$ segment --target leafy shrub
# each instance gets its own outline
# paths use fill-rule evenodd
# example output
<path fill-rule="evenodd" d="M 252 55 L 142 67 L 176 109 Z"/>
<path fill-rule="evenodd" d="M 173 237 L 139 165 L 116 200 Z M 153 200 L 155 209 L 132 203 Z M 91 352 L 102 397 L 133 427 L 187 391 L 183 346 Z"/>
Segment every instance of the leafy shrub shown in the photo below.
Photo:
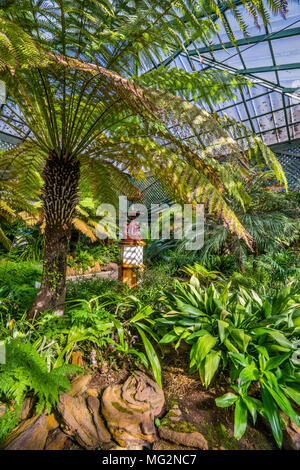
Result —
<path fill-rule="evenodd" d="M 22 342 L 16 338 L 6 343 L 6 363 L 0 365 L 0 394 L 11 400 L 15 400 L 16 404 L 20 405 L 28 392 L 32 391 L 37 399 L 36 411 L 39 413 L 46 407 L 49 413 L 51 409 L 57 402 L 59 394 L 64 392 L 70 389 L 70 383 L 67 377 L 79 371 L 79 367 L 66 364 L 60 367 L 50 370 L 46 361 L 29 342 Z"/>
<path fill-rule="evenodd" d="M 35 286 L 35 282 L 41 280 L 42 269 L 40 265 L 36 263 L 24 262 L 6 261 L 0 263 L 0 295 L 1 299 L 0 312 L 2 307 L 9 309 L 5 309 L 12 314 L 21 316 L 25 310 L 28 310 L 32 305 L 36 297 L 38 290 Z"/>
<path fill-rule="evenodd" d="M 7 256 L 10 260 L 21 261 L 26 261 L 37 262 L 41 261 L 43 257 L 44 245 L 44 239 L 39 226 L 26 227 L 20 227 L 18 231 L 16 231 L 12 247 L 10 251 Z"/>
<path fill-rule="evenodd" d="M 101 264 L 101 263 L 118 262 L 120 261 L 120 247 L 119 243 L 112 243 L 114 244 L 100 245 L 89 247 L 89 252 L 93 257 L 96 260 Z"/>
<path fill-rule="evenodd" d="M 34 286 L 35 281 L 40 281 L 41 277 L 42 269 L 41 265 L 37 263 L 26 262 L 4 261 L 0 262 L 0 286 L 7 286 L 11 287 L 24 285 L 26 284 L 32 286 Z"/>
<path fill-rule="evenodd" d="M 23 342 L 18 339 L 13 339 L 6 343 L 6 363 L 0 365 L 0 399 L 14 403 L 13 412 L 8 407 L 5 414 L 0 419 L 0 441 L 4 439 L 17 423 L 20 410 L 24 399 L 27 394 L 31 392 L 37 398 L 36 409 L 36 413 L 41 413 L 45 408 L 50 412 L 51 408 L 58 402 L 59 394 L 65 392 L 70 389 L 70 382 L 67 376 L 79 372 L 80 368 L 76 366 L 64 364 L 63 366 L 50 370 L 46 361 L 36 350 L 33 345 L 28 342 Z"/>
<path fill-rule="evenodd" d="M 159 343 L 174 343 L 177 350 L 183 340 L 191 346 L 190 357 L 190 366 L 191 372 L 198 370 L 201 381 L 205 386 L 209 386 L 220 366 L 229 370 L 233 388 L 239 395 L 228 394 L 217 402 L 221 406 L 236 405 L 235 418 L 235 436 L 238 440 L 244 434 L 247 424 L 247 409 L 251 413 L 254 421 L 258 412 L 269 420 L 277 444 L 281 447 L 282 433 L 279 423 L 278 407 L 283 411 L 297 424 L 299 422 L 287 396 L 300 404 L 300 364 L 292 358 L 299 352 L 300 298 L 291 285 L 282 289 L 272 298 L 262 298 L 255 291 L 246 289 L 232 290 L 230 284 L 219 290 L 213 285 L 203 290 L 195 277 L 189 283 L 180 284 L 178 280 L 174 282 L 174 292 L 165 292 L 163 300 L 167 312 L 155 320 L 160 332 L 165 332 Z M 252 382 L 259 382 L 262 401 L 247 396 L 247 392 Z"/>
<path fill-rule="evenodd" d="M 201 261 L 204 266 L 210 271 L 218 271 L 222 273 L 224 275 L 229 275 L 231 274 L 239 268 L 236 258 L 236 257 L 230 254 L 228 255 L 220 254 L 222 255 L 208 255 L 203 263 L 201 259 Z"/>
<path fill-rule="evenodd" d="M 211 271 L 207 269 L 203 266 L 198 263 L 196 263 L 192 266 L 186 266 L 181 270 L 191 276 L 191 282 L 194 278 L 195 279 L 199 281 L 201 285 L 206 285 L 212 281 L 217 279 L 220 278 L 221 274 L 219 271 Z"/>

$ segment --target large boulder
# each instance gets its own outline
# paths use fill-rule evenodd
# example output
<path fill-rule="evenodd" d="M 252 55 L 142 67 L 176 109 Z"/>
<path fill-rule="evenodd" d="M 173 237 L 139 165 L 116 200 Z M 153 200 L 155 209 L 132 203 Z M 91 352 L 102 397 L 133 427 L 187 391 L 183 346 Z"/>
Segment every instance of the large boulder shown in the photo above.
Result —
<path fill-rule="evenodd" d="M 189 422 L 184 420 L 182 413 L 177 404 L 176 403 L 173 407 L 162 420 L 159 426 L 159 434 L 162 439 L 180 445 L 197 448 L 203 450 L 208 450 L 208 443 L 204 436 L 200 432 L 193 424 Z"/>
<path fill-rule="evenodd" d="M 165 400 L 163 391 L 156 383 L 146 375 L 139 371 L 137 371 L 127 378 L 127 380 L 122 384 L 113 385 L 106 388 L 102 397 L 102 413 L 105 419 L 110 432 L 117 443 L 123 448 L 132 448 L 138 446 L 149 445 L 157 440 L 157 436 L 154 421 L 155 417 L 159 416 L 164 408 Z"/>

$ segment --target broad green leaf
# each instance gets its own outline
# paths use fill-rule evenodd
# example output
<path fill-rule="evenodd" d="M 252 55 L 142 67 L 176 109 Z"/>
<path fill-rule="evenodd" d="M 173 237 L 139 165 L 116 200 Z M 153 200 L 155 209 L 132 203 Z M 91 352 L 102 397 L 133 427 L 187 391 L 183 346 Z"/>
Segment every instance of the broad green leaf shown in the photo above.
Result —
<path fill-rule="evenodd" d="M 229 325 L 230 324 L 222 320 L 218 320 L 218 327 L 221 344 L 223 342 L 226 336 L 226 331 Z"/>
<path fill-rule="evenodd" d="M 199 337 L 197 341 L 196 356 L 197 363 L 200 365 L 200 364 L 210 351 L 215 345 L 217 343 L 218 339 L 209 334 L 206 334 L 206 335 Z"/>
<path fill-rule="evenodd" d="M 175 346 L 175 350 L 177 350 L 179 347 L 182 340 L 186 338 L 190 335 L 190 332 L 185 329 L 185 331 L 183 331 Z"/>
<path fill-rule="evenodd" d="M 246 430 L 247 426 L 247 407 L 246 405 L 240 397 L 235 404 L 234 423 L 234 436 L 238 441 L 243 436 Z"/>
<path fill-rule="evenodd" d="M 283 436 L 279 416 L 278 410 L 276 404 L 265 385 L 261 383 L 261 393 L 262 397 L 263 407 L 261 414 L 263 414 L 268 420 L 271 426 L 272 432 L 277 444 L 280 449 L 282 445 L 282 438 Z"/>
<path fill-rule="evenodd" d="M 162 386 L 161 381 L 161 369 L 160 362 L 156 353 L 151 343 L 147 337 L 144 332 L 140 327 L 136 326 L 137 330 L 138 330 L 144 345 L 146 353 L 151 365 L 155 379 L 160 387 Z"/>
<path fill-rule="evenodd" d="M 253 360 L 253 362 L 250 365 L 246 366 L 241 372 L 239 376 L 239 386 L 241 386 L 241 387 L 247 383 L 250 382 L 258 380 L 260 374 Z"/>
<path fill-rule="evenodd" d="M 139 321 L 150 316 L 153 312 L 153 308 L 149 305 L 147 305 L 147 306 L 141 309 L 141 311 L 136 314 L 130 321 L 132 323 L 138 322 Z"/>
<path fill-rule="evenodd" d="M 236 328 L 231 330 L 231 335 L 236 343 L 244 353 L 246 350 L 248 345 L 251 338 L 249 335 L 247 335 L 243 329 L 238 329 Z"/>
<path fill-rule="evenodd" d="M 207 388 L 208 387 L 217 370 L 218 369 L 221 356 L 221 351 L 216 351 L 212 350 L 207 356 L 205 361 L 204 370 L 204 384 Z"/>
<path fill-rule="evenodd" d="M 226 393 L 228 394 L 224 394 L 223 396 L 216 399 L 215 400 L 217 406 L 222 408 L 231 406 L 238 400 L 238 396 L 232 393 Z"/>
<path fill-rule="evenodd" d="M 239 351 L 232 343 L 227 337 L 224 341 L 224 345 L 225 345 L 229 352 L 235 353 L 239 353 Z"/>
<path fill-rule="evenodd" d="M 268 328 L 258 328 L 253 330 L 255 335 L 258 336 L 262 336 L 260 335 L 266 334 L 270 336 L 280 345 L 284 347 L 288 347 L 293 348 L 293 346 L 291 342 L 286 338 L 284 334 L 277 330 L 272 329 Z"/>
<path fill-rule="evenodd" d="M 276 369 L 278 367 L 291 356 L 291 352 L 288 353 L 282 355 L 278 355 L 273 357 L 268 360 L 265 366 L 265 369 L 268 370 Z"/>
<path fill-rule="evenodd" d="M 178 339 L 178 335 L 173 331 L 171 331 L 164 335 L 162 339 L 158 342 L 162 344 L 169 343 L 176 341 Z"/>
<path fill-rule="evenodd" d="M 300 387 L 297 387 L 297 384 L 293 385 L 289 384 L 291 385 L 287 385 L 281 386 L 281 387 L 286 394 L 291 397 L 294 402 L 298 405 L 300 406 Z"/>
<path fill-rule="evenodd" d="M 258 400 L 252 397 L 248 396 L 244 396 L 243 399 L 251 415 L 253 420 L 253 424 L 255 425 L 257 417 L 257 410 L 259 413 L 262 407 L 262 403 Z"/>
<path fill-rule="evenodd" d="M 298 416 L 294 409 L 292 407 L 288 399 L 285 395 L 280 389 L 277 384 L 276 390 L 274 385 L 270 384 L 269 380 L 265 380 L 264 383 L 265 386 L 281 410 L 292 419 L 293 422 L 298 426 L 300 426 L 300 421 Z M 268 376 L 267 379 L 269 378 Z"/>

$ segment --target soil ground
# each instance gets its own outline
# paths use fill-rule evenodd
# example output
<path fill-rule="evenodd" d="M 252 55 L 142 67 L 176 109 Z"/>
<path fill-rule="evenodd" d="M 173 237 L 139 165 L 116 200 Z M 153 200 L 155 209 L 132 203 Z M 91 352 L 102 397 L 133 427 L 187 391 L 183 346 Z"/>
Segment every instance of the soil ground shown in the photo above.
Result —
<path fill-rule="evenodd" d="M 187 356 L 186 350 L 178 354 L 173 350 L 162 360 L 162 382 L 167 404 L 167 412 L 174 403 L 178 403 L 185 420 L 198 427 L 209 443 L 209 449 L 216 450 L 277 450 L 273 436 L 262 420 L 258 417 L 257 424 L 253 427 L 250 416 L 246 433 L 239 442 L 233 437 L 234 431 L 234 413 L 233 408 L 218 408 L 215 403 L 215 399 L 231 390 L 229 384 L 224 375 L 219 375 L 217 382 L 213 383 L 208 390 L 201 385 L 198 374 L 189 375 Z M 109 367 L 100 372 L 95 373 L 89 387 L 102 390 L 109 385 L 123 382 L 128 375 L 128 371 L 125 367 L 119 371 Z M 161 441 L 165 449 L 166 442 Z M 160 448 L 158 443 L 155 448 Z"/>

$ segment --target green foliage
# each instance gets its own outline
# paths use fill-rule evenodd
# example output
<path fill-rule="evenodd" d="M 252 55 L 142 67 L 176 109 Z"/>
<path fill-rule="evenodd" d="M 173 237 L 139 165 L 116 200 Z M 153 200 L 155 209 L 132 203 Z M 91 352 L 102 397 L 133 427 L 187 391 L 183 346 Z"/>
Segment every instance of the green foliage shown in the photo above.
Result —
<path fill-rule="evenodd" d="M 226 100 L 236 100 L 236 91 L 241 91 L 245 85 L 251 86 L 251 83 L 242 76 L 232 75 L 225 71 L 214 70 L 210 71 L 204 71 L 200 73 L 195 71 L 190 73 L 183 70 L 172 67 L 160 66 L 144 74 L 134 78 L 139 85 L 167 91 L 174 95 L 179 94 L 186 100 L 194 100 L 198 102 L 204 101 L 212 107 Z"/>
<path fill-rule="evenodd" d="M 229 278 L 233 287 L 243 286 L 243 287 L 255 289 L 256 291 L 266 295 L 270 295 L 274 293 L 282 286 L 292 282 L 297 290 L 297 285 L 299 291 L 300 282 L 299 261 L 299 257 L 292 248 L 288 250 L 275 252 L 269 252 L 257 257 L 249 256 L 245 262 L 243 272 L 235 271 Z"/>
<path fill-rule="evenodd" d="M 207 269 L 211 271 L 215 270 L 220 272 L 224 275 L 228 275 L 232 273 L 234 270 L 239 268 L 236 258 L 232 255 L 226 255 L 222 254 L 220 255 L 212 255 L 208 256 L 203 264 L 206 268 Z"/>
<path fill-rule="evenodd" d="M 257 412 L 269 420 L 275 440 L 280 448 L 282 443 L 282 433 L 278 408 L 285 412 L 298 426 L 299 419 L 290 402 L 294 401 L 299 405 L 300 373 L 298 356 L 299 352 L 300 299 L 293 285 L 286 286 L 277 292 L 272 298 L 259 296 L 255 291 L 243 289 L 235 290 L 231 288 L 230 283 L 220 290 L 213 285 L 205 289 L 201 288 L 198 280 L 194 276 L 189 283 L 174 282 L 174 292 L 166 292 L 162 300 L 167 311 L 155 320 L 160 332 L 164 333 L 159 343 L 174 343 L 176 350 L 183 340 L 191 346 L 190 357 L 190 366 L 191 372 L 198 370 L 202 383 L 208 387 L 221 365 L 225 370 L 230 369 L 231 386 L 237 394 L 229 393 L 217 400 L 217 405 L 222 407 L 235 405 L 235 438 L 240 439 L 246 430 L 248 411 L 252 416 L 255 425 Z M 261 400 L 247 393 L 252 382 L 258 382 L 260 386 Z"/>
<path fill-rule="evenodd" d="M 1 114 L 1 120 L 22 135 L 25 127 L 30 131 L 30 137 L 3 155 L 7 163 L 14 161 L 20 168 L 30 166 L 31 171 L 24 175 L 23 183 L 35 173 L 41 173 L 50 151 L 53 158 L 65 158 L 80 162 L 81 187 L 88 187 L 95 198 L 115 202 L 117 194 L 137 194 L 124 171 L 136 177 L 143 177 L 147 170 L 164 180 L 174 198 L 181 201 L 206 204 L 208 213 L 222 221 L 226 228 L 250 245 L 252 239 L 228 202 L 224 189 L 239 201 L 245 195 L 232 176 L 231 167 L 220 164 L 219 160 L 222 155 L 232 163 L 245 162 L 249 151 L 252 161 L 259 158 L 273 168 L 279 181 L 285 181 L 284 173 L 274 154 L 255 136 L 237 140 L 245 129 L 239 123 L 206 111 L 205 105 L 229 98 L 246 85 L 245 80 L 219 71 L 192 73 L 161 68 L 158 72 L 152 70 L 153 60 L 159 63 L 167 53 L 172 55 L 177 46 L 185 51 L 187 43 L 196 38 L 208 46 L 218 33 L 214 15 L 228 28 L 228 24 L 220 11 L 218 1 L 205 2 L 157 0 L 151 3 L 142 0 L 128 5 L 118 1 L 114 3 L 90 1 L 60 1 L 36 3 L 33 10 L 32 2 L 26 0 L 16 8 L 15 2 L 9 8 L 0 11 L 1 23 L 8 35 L 7 42 L 0 38 L 6 65 L 0 73 L 7 85 L 10 115 Z M 244 9 L 257 21 L 261 16 L 265 24 L 267 17 L 262 2 L 243 2 Z M 246 21 L 242 20 L 243 15 L 231 3 L 229 7 L 243 32 L 247 31 Z M 76 225 L 91 234 L 90 227 L 75 216 Z M 23 43 L 21 48 L 13 28 L 14 23 Z M 228 135 L 228 125 L 233 126 L 235 141 Z M 270 2 L 276 12 L 281 9 L 276 0 Z M 197 104 L 192 105 L 188 102 L 189 97 L 195 97 Z M 36 56 L 40 57 L 40 68 L 36 68 Z M 178 89 L 184 99 L 176 96 Z M 47 59 L 46 63 L 41 57 L 43 53 Z"/>
<path fill-rule="evenodd" d="M 92 276 L 90 279 L 71 280 L 67 282 L 66 297 L 67 305 L 66 303 L 66 308 L 68 311 L 70 303 L 68 303 L 70 300 L 83 299 L 88 301 L 108 291 L 109 292 L 116 296 L 122 292 L 122 286 L 119 282 L 114 280 L 102 279 L 96 276 Z"/>
<path fill-rule="evenodd" d="M 101 265 L 111 262 L 119 261 L 120 252 L 120 248 L 118 242 L 111 245 L 84 246 L 86 245 L 79 243 L 75 245 L 76 249 L 75 253 L 72 257 L 68 257 L 67 264 L 71 267 L 80 270 L 80 269 L 84 271 L 93 266 L 96 261 Z"/>
<path fill-rule="evenodd" d="M 198 263 L 196 263 L 192 266 L 186 266 L 181 270 L 184 272 L 188 274 L 191 278 L 191 282 L 195 280 L 199 281 L 201 285 L 206 285 L 210 282 L 217 279 L 222 275 L 219 271 L 209 270 L 205 268 L 205 267 Z"/>
<path fill-rule="evenodd" d="M 175 240 L 156 239 L 154 240 L 149 240 L 145 248 L 145 260 L 151 263 L 163 260 L 167 260 L 167 252 L 173 248 L 176 244 Z"/>
<path fill-rule="evenodd" d="M 113 316 L 110 316 L 117 329 L 119 342 L 109 340 L 110 343 L 113 344 L 115 349 L 125 355 L 131 354 L 138 357 L 144 366 L 148 368 L 150 362 L 154 377 L 161 388 L 161 365 L 157 354 L 148 336 L 157 343 L 159 340 L 158 336 L 153 332 L 154 321 L 151 317 L 154 309 L 150 306 L 143 307 L 141 303 L 135 297 L 129 296 L 127 299 L 125 296 L 124 303 L 125 303 L 129 300 L 130 304 L 132 302 L 136 305 L 137 309 L 136 315 L 123 324 Z M 128 342 L 125 338 L 126 325 L 129 329 L 127 335 L 130 339 L 130 329 L 133 328 L 138 332 L 144 347 L 146 355 L 135 348 L 129 346 Z M 119 303 L 118 308 L 121 307 Z"/>
<path fill-rule="evenodd" d="M 4 311 L 22 315 L 24 311 L 29 309 L 32 305 L 38 291 L 38 290 L 35 286 L 35 281 L 40 281 L 42 269 L 40 265 L 36 263 L 9 261 L 2 261 L 0 264 L 0 297 L 1 295 L 0 312 L 4 307 Z"/>
<path fill-rule="evenodd" d="M 231 200 L 231 206 L 238 216 L 240 221 L 253 238 L 255 251 L 259 254 L 269 251 L 273 252 L 289 246 L 295 242 L 299 236 L 299 207 L 296 194 L 284 192 L 277 187 L 273 188 L 270 186 L 274 181 L 274 176 L 273 172 L 260 172 L 255 169 L 250 170 L 253 175 L 245 177 L 238 176 L 237 181 L 247 192 L 248 201 L 244 200 L 239 202 L 235 200 L 228 193 L 228 196 Z M 241 266 L 247 258 L 249 250 L 243 241 L 231 234 L 225 226 L 208 217 L 206 224 L 205 243 L 200 253 L 204 262 L 210 254 L 232 253 L 238 259 Z"/>
<path fill-rule="evenodd" d="M 21 405 L 17 405 L 14 409 L 9 409 L 11 408 L 7 407 L 5 413 L 1 416 L 0 421 L 0 443 L 6 438 L 11 431 L 15 428 L 18 423 L 19 419 L 18 415 L 21 410 Z"/>
<path fill-rule="evenodd" d="M 43 236 L 40 231 L 40 227 L 27 227 L 24 231 L 24 229 L 15 233 L 15 235 L 11 249 L 7 255 L 7 259 L 18 261 L 31 261 L 35 263 L 41 261 L 43 257 L 43 251 L 44 243 Z"/>
<path fill-rule="evenodd" d="M 11 247 L 12 243 L 10 237 L 6 235 L 7 225 L 11 225 L 21 221 L 24 219 L 24 213 L 30 214 L 32 216 L 36 215 L 36 209 L 31 203 L 32 197 L 36 196 L 39 185 L 40 176 L 34 172 L 35 179 L 29 186 L 24 188 L 23 179 L 26 172 L 24 165 L 19 166 L 14 160 L 8 161 L 3 157 L 4 152 L 0 150 L 0 244 L 8 251 Z M 32 175 L 32 171 L 29 167 L 27 171 L 29 175 Z M 1 67 L 1 56 L 0 58 L 0 69 Z"/>
<path fill-rule="evenodd" d="M 23 342 L 17 339 L 13 339 L 6 343 L 6 363 L 0 365 L 0 394 L 8 400 L 14 400 L 16 405 L 20 405 L 28 392 L 32 391 L 37 399 L 36 411 L 39 413 L 46 407 L 49 413 L 51 409 L 57 402 L 60 394 L 70 389 L 70 383 L 67 377 L 79 371 L 79 367 L 64 364 L 62 367 L 50 370 L 46 361 L 29 342 Z"/>

